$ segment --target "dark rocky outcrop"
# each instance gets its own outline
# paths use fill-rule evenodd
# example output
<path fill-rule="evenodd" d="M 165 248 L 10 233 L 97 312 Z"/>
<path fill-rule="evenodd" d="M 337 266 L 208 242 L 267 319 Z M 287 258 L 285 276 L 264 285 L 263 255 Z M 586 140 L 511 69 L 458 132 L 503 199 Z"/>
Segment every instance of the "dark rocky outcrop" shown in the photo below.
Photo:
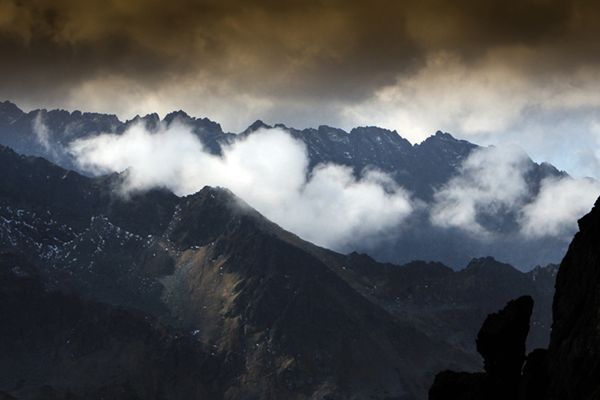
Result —
<path fill-rule="evenodd" d="M 547 388 L 550 377 L 549 378 L 548 363 L 548 354 L 547 349 L 538 348 L 528 354 L 523 370 L 521 380 L 519 391 L 519 399 L 528 400 L 547 400 Z"/>
<path fill-rule="evenodd" d="M 477 349 L 484 359 L 484 368 L 489 385 L 493 388 L 490 394 L 499 398 L 514 398 L 517 394 L 522 367 L 525 360 L 527 335 L 529 330 L 529 322 L 533 307 L 533 299 L 528 296 L 523 296 L 508 303 L 504 309 L 487 317 L 477 337 Z"/>
<path fill-rule="evenodd" d="M 458 372 L 447 370 L 436 375 L 434 382 L 429 392 L 429 400 L 481 400 L 489 398 L 489 387 L 487 381 L 486 373 L 480 373 Z"/>
<path fill-rule="evenodd" d="M 438 374 L 430 391 L 430 400 L 457 399 L 516 399 L 520 388 L 522 366 L 525 360 L 527 334 L 529 330 L 529 321 L 533 308 L 533 300 L 528 296 L 524 296 L 509 302 L 501 311 L 488 315 L 477 337 L 477 349 L 483 358 L 485 373 L 461 373 L 446 371 Z"/>
<path fill-rule="evenodd" d="M 561 265 L 557 278 L 553 309 L 553 324 L 548 356 L 551 379 L 549 398 L 559 400 L 588 400 L 600 398 L 600 201 L 597 201 L 593 210 L 579 221 L 580 230 L 576 235 Z"/>

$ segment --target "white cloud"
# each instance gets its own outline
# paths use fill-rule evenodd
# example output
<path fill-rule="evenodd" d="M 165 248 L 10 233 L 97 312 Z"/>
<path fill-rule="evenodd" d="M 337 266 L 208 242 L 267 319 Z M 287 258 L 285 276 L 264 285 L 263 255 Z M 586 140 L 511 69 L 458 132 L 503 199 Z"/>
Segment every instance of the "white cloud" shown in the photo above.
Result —
<path fill-rule="evenodd" d="M 522 232 L 529 237 L 558 236 L 570 235 L 577 230 L 577 220 L 590 211 L 595 201 L 600 194 L 600 182 L 589 179 L 576 180 L 571 178 L 554 179 L 548 178 L 543 181 L 540 192 L 536 199 L 523 207 L 523 213 L 521 218 Z"/>
<path fill-rule="evenodd" d="M 535 52 L 516 47 L 497 49 L 489 52 L 479 60 L 468 63 L 456 54 L 444 51 L 430 54 L 427 58 L 425 64 L 412 75 L 400 75 L 395 82 L 380 89 L 362 103 L 348 105 L 343 112 L 346 119 L 358 124 L 372 124 L 398 130 L 413 142 L 420 142 L 433 132 L 440 129 L 471 137 L 493 134 L 496 140 L 527 124 L 532 112 L 560 113 L 571 119 L 570 111 L 587 109 L 596 110 L 600 107 L 599 73 L 592 69 L 582 68 L 555 76 L 549 85 L 547 76 L 531 76 L 531 66 L 541 62 Z M 545 136 L 554 138 L 558 132 L 552 130 L 552 118 L 536 122 L 537 126 L 550 128 Z"/>
<path fill-rule="evenodd" d="M 366 170 L 358 180 L 347 167 L 332 164 L 320 165 L 308 174 L 308 158 L 305 145 L 281 129 L 262 130 L 223 148 L 223 157 L 218 157 L 205 152 L 200 141 L 187 127 L 176 124 L 153 133 L 148 132 L 140 125 L 133 126 L 122 135 L 106 134 L 73 142 L 69 148 L 84 169 L 95 172 L 118 172 L 129 168 L 125 190 L 136 190 L 159 186 L 166 187 L 181 195 L 194 193 L 206 185 L 227 187 L 274 222 L 306 239 L 322 245 L 338 249 L 357 241 L 369 239 L 398 228 L 401 223 L 414 209 L 408 193 L 398 186 L 384 173 Z"/>
<path fill-rule="evenodd" d="M 265 119 L 271 109 L 276 108 L 273 101 L 263 96 L 244 93 L 223 82 L 211 81 L 203 72 L 191 77 L 174 76 L 165 82 L 149 88 L 133 79 L 127 77 L 110 75 L 101 75 L 85 81 L 71 89 L 65 99 L 55 106 L 77 109 L 81 104 L 85 104 L 88 111 L 111 113 L 117 111 L 120 119 L 129 119 L 137 114 L 142 115 L 155 112 L 163 116 L 175 110 L 181 109 L 192 114 L 209 118 L 223 124 L 224 129 L 239 133 L 259 117 Z M 275 103 L 281 106 L 282 100 Z M 120 96 L 113 96 L 116 91 Z"/>
<path fill-rule="evenodd" d="M 526 177 L 534 164 L 520 148 L 512 146 L 482 148 L 474 151 L 463 163 L 457 175 L 435 193 L 430 213 L 430 219 L 433 225 L 445 228 L 457 228 L 483 239 L 495 239 L 499 233 L 493 229 L 494 221 L 504 223 L 507 219 L 514 218 L 518 232 L 526 239 L 545 237 L 562 237 L 567 239 L 576 232 L 577 226 L 576 221 L 590 210 L 600 193 L 600 182 L 592 179 L 575 179 L 568 176 L 560 177 L 547 177 L 542 181 L 539 193 L 531 193 Z"/>
<path fill-rule="evenodd" d="M 141 190 L 157 186 L 169 188 L 179 195 L 194 193 L 206 185 L 227 187 L 273 221 L 306 239 L 321 245 L 340 250 L 379 240 L 387 234 L 398 234 L 403 221 L 423 205 L 394 183 L 388 175 L 374 170 L 367 170 L 357 179 L 349 168 L 332 164 L 320 165 L 309 172 L 306 146 L 281 129 L 262 130 L 224 147 L 221 157 L 206 152 L 198 138 L 185 126 L 175 123 L 150 134 L 142 125 L 134 125 L 121 135 L 105 134 L 71 143 L 70 148 L 82 168 L 95 173 L 119 172 L 128 169 L 124 191 Z M 539 193 L 532 193 L 526 177 L 534 164 L 518 146 L 501 146 L 476 149 L 463 163 L 458 174 L 438 190 L 427 210 L 432 225 L 443 228 L 457 228 L 483 240 L 492 240 L 502 234 L 502 224 L 512 220 L 515 225 L 510 234 L 521 234 L 525 240 L 547 236 L 567 238 L 576 231 L 576 220 L 589 210 L 600 193 L 600 183 L 593 180 L 578 180 L 571 178 L 548 178 L 543 181 Z"/>
<path fill-rule="evenodd" d="M 44 124 L 42 113 L 38 112 L 33 120 L 32 124 L 32 128 L 38 142 L 40 144 L 44 147 L 44 149 L 48 151 L 52 151 L 53 147 L 50 141 L 50 135 L 49 130 L 45 123 Z"/>
<path fill-rule="evenodd" d="M 187 128 L 174 124 L 170 130 L 162 130 L 154 134 L 148 133 L 142 125 L 133 125 L 124 135 L 110 134 L 104 134 L 86 139 L 76 140 L 70 144 L 70 150 L 83 169 L 97 173 L 120 172 L 129 168 L 127 185 L 124 190 L 139 190 L 157 186 L 167 187 L 179 194 L 191 193 L 189 187 L 190 183 L 183 180 L 188 168 L 205 163 L 209 164 L 213 160 L 204 153 L 202 145 L 196 137 L 191 134 Z"/>
<path fill-rule="evenodd" d="M 492 147 L 477 149 L 464 161 L 457 176 L 453 178 L 435 193 L 430 218 L 434 225 L 442 227 L 456 227 L 480 236 L 490 234 L 480 221 L 481 216 L 492 216 L 515 208 L 524 201 L 528 192 L 528 186 L 525 179 L 525 175 L 531 163 L 526 154 L 520 149 L 514 146 Z"/>
<path fill-rule="evenodd" d="M 537 90 L 528 80 L 528 76 L 518 74 L 512 67 L 504 66 L 502 62 L 484 61 L 479 65 L 468 65 L 456 55 L 446 52 L 440 52 L 429 56 L 424 67 L 420 69 L 413 75 L 401 75 L 394 83 L 379 90 L 369 99 L 362 103 L 346 107 L 345 116 L 359 124 L 374 124 L 395 129 L 412 142 L 420 142 L 433 132 L 440 129 L 468 136 L 489 132 L 497 132 L 505 130 L 518 119 L 522 111 L 531 101 Z"/>
<path fill-rule="evenodd" d="M 396 130 L 413 143 L 419 143 L 436 130 L 443 130 L 483 145 L 517 143 L 536 160 L 549 162 L 578 176 L 588 175 L 600 178 L 599 158 L 586 149 L 598 144 L 593 134 L 597 124 L 600 106 L 600 72 L 589 68 L 578 68 L 551 76 L 532 73 L 538 64 L 552 61 L 541 59 L 535 51 L 515 47 L 494 49 L 478 59 L 467 62 L 458 55 L 448 52 L 433 53 L 428 56 L 424 65 L 412 74 L 399 75 L 396 81 L 375 91 L 368 99 L 343 106 L 339 120 L 352 125 L 375 125 Z"/>

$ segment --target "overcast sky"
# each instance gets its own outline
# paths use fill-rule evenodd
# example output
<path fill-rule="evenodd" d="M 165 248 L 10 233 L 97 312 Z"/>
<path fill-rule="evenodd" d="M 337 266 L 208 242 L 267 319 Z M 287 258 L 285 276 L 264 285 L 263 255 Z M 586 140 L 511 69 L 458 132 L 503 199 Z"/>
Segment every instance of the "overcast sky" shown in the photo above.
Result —
<path fill-rule="evenodd" d="M 359 125 L 377 125 L 395 130 L 412 142 L 418 142 L 438 129 L 481 144 L 514 143 L 524 148 L 537 161 L 547 160 L 576 175 L 600 176 L 600 23 L 600 3 L 592 1 L 496 0 L 317 1 L 233 0 L 178 1 L 148 0 L 0 0 L 0 98 L 15 101 L 24 109 L 57 107 L 115 113 L 122 118 L 157 111 L 160 115 L 176 109 L 218 121 L 228 131 L 240 131 L 257 118 L 272 123 L 280 122 L 300 128 L 325 124 L 347 129 Z"/>

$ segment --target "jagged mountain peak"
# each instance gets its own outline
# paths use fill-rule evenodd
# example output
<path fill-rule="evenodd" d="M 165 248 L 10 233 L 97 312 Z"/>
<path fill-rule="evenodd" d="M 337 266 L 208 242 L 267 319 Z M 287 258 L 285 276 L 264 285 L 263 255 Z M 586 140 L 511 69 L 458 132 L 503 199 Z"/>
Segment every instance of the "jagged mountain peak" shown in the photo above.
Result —
<path fill-rule="evenodd" d="M 354 128 L 350 131 L 350 135 L 355 135 L 361 137 L 361 139 L 377 143 L 377 145 L 382 146 L 398 147 L 399 151 L 405 153 L 412 150 L 412 144 L 406 139 L 400 135 L 397 131 L 373 126 L 366 126 L 362 127 L 358 127 Z"/>
<path fill-rule="evenodd" d="M 261 120 L 259 119 L 258 119 L 250 125 L 240 134 L 245 135 L 246 135 L 256 131 L 260 129 L 268 129 L 272 128 L 272 126 L 267 124 Z"/>
<path fill-rule="evenodd" d="M 9 123 L 14 121 L 25 113 L 15 104 L 7 100 L 0 103 L 0 118 L 7 119 Z"/>
<path fill-rule="evenodd" d="M 437 137 L 438 139 L 455 140 L 457 140 L 449 133 L 438 130 L 434 133 L 433 137 Z"/>
<path fill-rule="evenodd" d="M 509 264 L 498 261 L 493 257 L 490 256 L 486 257 L 475 258 L 470 261 L 463 271 L 467 272 L 476 273 L 482 273 L 503 272 L 512 272 L 521 273 L 515 268 Z"/>
<path fill-rule="evenodd" d="M 283 241 L 305 248 L 313 245 L 304 241 L 273 223 L 228 189 L 220 187 L 205 186 L 204 188 L 193 194 L 181 198 L 179 202 L 173 218 L 171 238 L 182 248 L 203 246 L 221 236 L 236 233 L 241 229 L 246 232 L 250 231 L 276 237 Z"/>
<path fill-rule="evenodd" d="M 141 116 L 137 114 L 132 118 L 126 121 L 125 123 L 127 124 L 136 123 L 142 121 L 149 121 L 160 122 L 160 118 L 158 114 L 156 113 L 150 113 L 143 116 Z"/>
<path fill-rule="evenodd" d="M 217 133 L 222 134 L 223 132 L 220 124 L 209 119 L 205 117 L 203 118 L 198 118 L 191 116 L 182 110 L 179 110 L 168 113 L 162 120 L 168 125 L 169 125 L 175 121 L 188 125 L 195 129 L 203 129 L 212 133 Z"/>
<path fill-rule="evenodd" d="M 360 126 L 352 128 L 349 134 L 368 134 L 385 136 L 392 135 L 399 135 L 394 129 L 393 131 L 388 129 L 375 126 Z"/>
<path fill-rule="evenodd" d="M 348 135 L 348 132 L 340 128 L 334 127 L 327 125 L 319 125 L 316 130 L 316 131 L 317 132 L 321 134 L 336 135 Z M 315 130 L 310 129 L 305 130 L 308 131 L 315 131 Z"/>
<path fill-rule="evenodd" d="M 149 113 L 144 116 L 143 119 L 155 121 L 159 121 L 160 119 L 159 114 L 155 112 L 151 113 Z"/>
<path fill-rule="evenodd" d="M 227 188 L 223 187 L 204 186 L 201 190 L 193 194 L 185 196 L 181 198 L 183 204 L 190 207 L 197 208 L 210 208 L 219 207 L 227 211 L 231 214 L 258 215 L 258 213 L 253 209 L 243 200 L 235 195 L 232 191 Z"/>
<path fill-rule="evenodd" d="M 176 110 L 178 111 L 173 111 L 165 115 L 164 120 L 165 122 L 170 123 L 174 120 L 179 119 L 183 122 L 188 121 L 192 121 L 196 119 L 192 117 L 182 110 Z"/>
<path fill-rule="evenodd" d="M 456 138 L 452 134 L 438 130 L 432 135 L 428 137 L 420 143 L 415 145 L 417 147 L 443 147 L 450 146 L 454 148 L 465 147 L 471 150 L 474 148 L 478 147 L 478 146 L 466 140 Z"/>
<path fill-rule="evenodd" d="M 22 111 L 16 104 L 9 100 L 2 100 L 4 101 L 0 101 L 0 109 L 4 110 L 5 109 L 10 109 L 15 110 Z"/>

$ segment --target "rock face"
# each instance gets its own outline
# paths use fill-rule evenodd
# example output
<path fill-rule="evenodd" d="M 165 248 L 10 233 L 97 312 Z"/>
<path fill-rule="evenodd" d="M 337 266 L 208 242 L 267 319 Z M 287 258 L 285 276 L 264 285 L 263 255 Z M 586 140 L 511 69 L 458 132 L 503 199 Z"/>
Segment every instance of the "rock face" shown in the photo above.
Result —
<path fill-rule="evenodd" d="M 548 385 L 550 378 L 548 368 L 548 351 L 545 349 L 536 349 L 528 354 L 522 375 L 518 399 L 529 400 L 547 400 Z"/>
<path fill-rule="evenodd" d="M 504 309 L 487 317 L 477 337 L 477 349 L 484 359 L 484 368 L 488 382 L 493 388 L 493 393 L 499 398 L 515 398 L 517 394 L 522 367 L 525 360 L 527 335 L 529 331 L 529 322 L 533 307 L 533 299 L 528 296 L 523 296 L 508 303 Z"/>
<path fill-rule="evenodd" d="M 600 398 L 600 200 L 591 212 L 579 221 L 580 232 L 576 235 L 561 265 L 557 278 L 553 309 L 554 319 L 549 350 L 549 365 L 551 377 L 549 392 L 552 399 L 583 400 Z"/>
<path fill-rule="evenodd" d="M 165 399 L 194 398 L 214 398 L 216 393 L 212 388 L 212 380 L 216 381 L 220 372 L 216 360 L 194 337 L 162 325 L 151 316 L 119 307 L 83 299 L 79 295 L 62 293 L 45 286 L 36 267 L 24 257 L 7 250 L 0 250 L 0 391 L 0 399 L 97 399 L 110 398 L 115 400 L 160 398 Z"/>
<path fill-rule="evenodd" d="M 522 366 L 525 360 L 527 334 L 529 330 L 529 321 L 533 307 L 533 300 L 528 296 L 524 296 L 509 302 L 502 310 L 487 317 L 477 337 L 477 349 L 483 358 L 485 373 L 459 373 L 448 371 L 438 374 L 430 391 L 430 400 L 455 399 L 516 399 L 520 390 Z"/>
<path fill-rule="evenodd" d="M 600 198 L 591 212 L 579 221 L 580 230 L 576 235 L 560 267 L 557 277 L 553 308 L 553 322 L 549 349 L 536 349 L 528 355 L 522 374 L 518 376 L 522 362 L 523 348 L 521 341 L 526 331 L 524 327 L 525 313 L 518 318 L 516 313 L 510 318 L 498 318 L 503 312 L 487 319 L 481 332 L 488 330 L 488 334 L 478 337 L 478 346 L 486 361 L 486 375 L 445 372 L 439 374 L 430 390 L 430 399 L 483 399 L 492 398 L 486 390 L 501 390 L 496 383 L 503 382 L 511 391 L 509 398 L 528 400 L 548 399 L 555 400 L 589 400 L 600 399 Z M 507 330 L 515 335 L 501 335 L 505 340 L 488 340 L 491 332 Z M 501 370 L 501 381 L 485 379 L 494 371 L 497 377 Z M 514 380 L 518 380 L 518 393 L 514 392 Z"/>

